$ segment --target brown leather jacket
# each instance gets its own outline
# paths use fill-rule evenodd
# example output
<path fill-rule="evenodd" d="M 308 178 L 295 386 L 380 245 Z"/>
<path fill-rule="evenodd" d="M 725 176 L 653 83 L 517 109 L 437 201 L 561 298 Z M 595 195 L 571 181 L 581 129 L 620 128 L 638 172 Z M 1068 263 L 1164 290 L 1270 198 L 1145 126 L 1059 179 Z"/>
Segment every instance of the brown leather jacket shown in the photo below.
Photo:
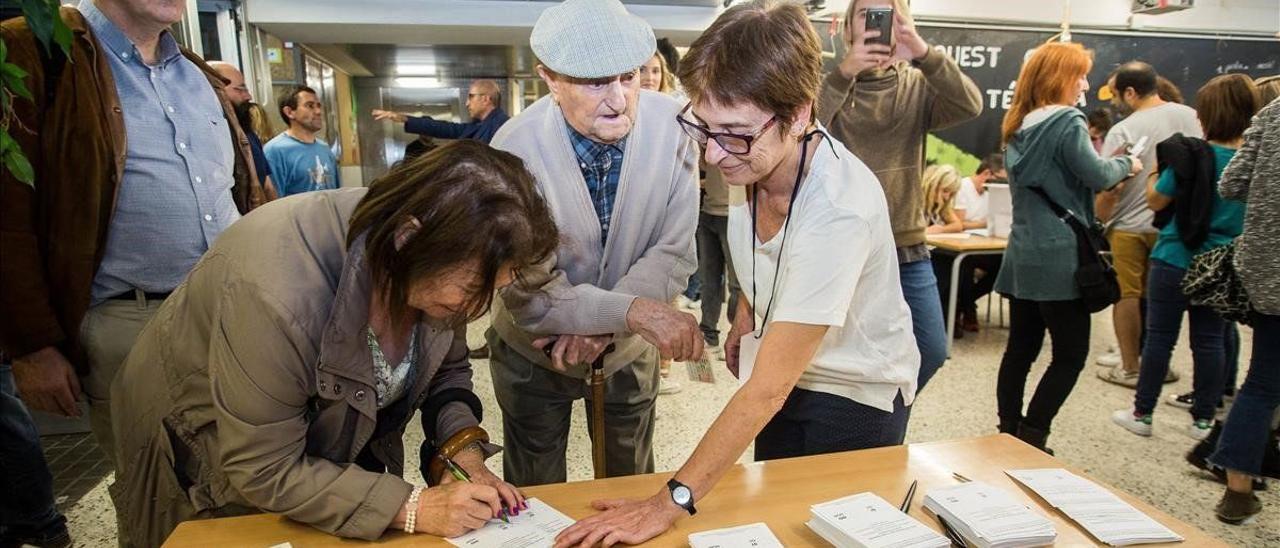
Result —
<path fill-rule="evenodd" d="M 26 185 L 4 169 L 0 182 L 0 351 L 15 357 L 54 345 L 82 372 L 87 365 L 77 339 L 79 325 L 89 306 L 92 282 L 103 256 L 109 226 L 126 160 L 126 134 L 123 115 L 109 63 L 86 21 L 76 9 L 63 7 L 60 14 L 73 33 L 70 59 L 64 64 L 51 104 L 46 104 L 44 68 L 37 45 L 23 17 L 0 23 L 0 33 L 8 50 L 7 59 L 29 73 L 26 84 L 36 100 L 15 99 L 10 132 L 36 171 L 34 186 Z M 247 139 L 240 128 L 224 90 L 224 81 L 197 56 L 183 49 L 183 54 L 204 71 L 221 102 L 236 146 L 233 197 L 242 215 L 265 201 L 265 193 L 256 176 Z"/>

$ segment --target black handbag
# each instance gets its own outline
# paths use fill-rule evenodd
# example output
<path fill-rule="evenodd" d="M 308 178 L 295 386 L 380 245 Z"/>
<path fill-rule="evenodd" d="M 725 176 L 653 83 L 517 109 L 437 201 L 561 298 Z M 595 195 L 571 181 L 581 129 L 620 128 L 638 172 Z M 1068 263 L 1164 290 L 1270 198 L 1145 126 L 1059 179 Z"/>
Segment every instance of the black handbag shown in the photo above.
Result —
<path fill-rule="evenodd" d="M 1078 267 L 1074 275 L 1075 283 L 1088 310 L 1092 313 L 1099 312 L 1119 301 L 1121 293 L 1116 273 L 1111 261 L 1109 244 L 1105 238 L 1101 224 L 1095 222 L 1089 227 L 1070 211 L 1057 204 L 1040 187 L 1026 187 L 1031 191 L 1040 196 L 1059 219 L 1069 226 L 1076 236 L 1078 260 Z"/>
<path fill-rule="evenodd" d="M 1234 267 L 1233 259 L 1236 246 L 1234 240 L 1229 244 L 1214 248 L 1194 256 L 1190 262 L 1181 284 L 1182 291 L 1189 299 L 1192 305 L 1208 306 L 1227 320 L 1249 325 L 1252 307 L 1243 284 Z"/>

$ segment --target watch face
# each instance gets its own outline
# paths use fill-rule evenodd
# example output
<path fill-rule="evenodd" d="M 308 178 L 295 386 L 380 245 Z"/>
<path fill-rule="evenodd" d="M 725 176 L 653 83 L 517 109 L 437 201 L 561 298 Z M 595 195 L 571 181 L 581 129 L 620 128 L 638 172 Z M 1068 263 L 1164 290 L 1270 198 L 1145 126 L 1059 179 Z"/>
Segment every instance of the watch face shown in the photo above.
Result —
<path fill-rule="evenodd" d="M 681 485 L 672 490 L 672 496 L 674 501 L 679 505 L 683 506 L 687 505 L 692 501 L 691 492 L 688 487 Z"/>

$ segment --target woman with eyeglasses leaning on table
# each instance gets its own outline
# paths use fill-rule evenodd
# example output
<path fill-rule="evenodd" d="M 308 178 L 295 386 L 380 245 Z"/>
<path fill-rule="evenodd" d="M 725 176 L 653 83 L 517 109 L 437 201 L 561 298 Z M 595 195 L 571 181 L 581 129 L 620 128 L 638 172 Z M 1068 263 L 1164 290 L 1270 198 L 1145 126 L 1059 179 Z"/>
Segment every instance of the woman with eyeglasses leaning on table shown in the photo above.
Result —
<path fill-rule="evenodd" d="M 270 203 L 225 231 L 146 327 L 112 387 L 114 423 L 121 471 L 109 489 L 116 505 L 122 546 L 158 546 L 181 521 L 271 511 L 341 537 L 377 539 L 390 529 L 453 536 L 478 528 L 505 509 L 517 513 L 524 502 L 519 492 L 487 470 L 484 460 L 498 450 L 480 427 L 481 404 L 473 392 L 464 325 L 487 312 L 495 291 L 553 252 L 559 237 L 547 207 L 518 157 L 465 139 L 398 166 L 367 188 L 315 192 Z M 417 487 L 403 480 L 403 431 L 418 410 L 423 418 L 422 470 L 432 488 Z M 468 473 L 475 483 L 453 482 L 451 474 L 442 474 L 443 454 Z"/>
<path fill-rule="evenodd" d="M 791 3 L 757 0 L 729 8 L 696 40 L 680 64 L 679 78 L 693 102 L 676 118 L 690 136 L 705 145 L 705 161 L 718 167 L 732 190 L 729 218 L 729 248 L 744 293 L 726 343 L 727 364 L 743 383 L 673 479 L 646 500 L 596 501 L 600 514 L 583 519 L 560 534 L 556 546 L 587 546 L 645 542 L 669 529 L 678 517 L 695 512 L 695 507 L 754 440 L 756 461 L 901 444 L 904 438 L 910 406 L 914 398 L 920 357 L 913 338 L 909 309 L 899 287 L 898 264 L 884 195 L 872 171 L 814 121 L 814 105 L 821 79 L 821 45 L 802 8 Z"/>

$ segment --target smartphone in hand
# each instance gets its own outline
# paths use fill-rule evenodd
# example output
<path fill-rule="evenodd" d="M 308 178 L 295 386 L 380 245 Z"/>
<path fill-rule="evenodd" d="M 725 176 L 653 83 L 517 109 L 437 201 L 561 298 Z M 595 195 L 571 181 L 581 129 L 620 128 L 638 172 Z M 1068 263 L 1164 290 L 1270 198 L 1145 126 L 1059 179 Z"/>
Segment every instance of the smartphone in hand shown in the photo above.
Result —
<path fill-rule="evenodd" d="M 893 32 L 894 12 L 893 8 L 868 8 L 865 12 L 865 27 L 866 31 L 877 30 L 881 33 L 877 38 L 866 39 L 866 43 L 882 44 L 887 46 L 891 44 Z"/>

